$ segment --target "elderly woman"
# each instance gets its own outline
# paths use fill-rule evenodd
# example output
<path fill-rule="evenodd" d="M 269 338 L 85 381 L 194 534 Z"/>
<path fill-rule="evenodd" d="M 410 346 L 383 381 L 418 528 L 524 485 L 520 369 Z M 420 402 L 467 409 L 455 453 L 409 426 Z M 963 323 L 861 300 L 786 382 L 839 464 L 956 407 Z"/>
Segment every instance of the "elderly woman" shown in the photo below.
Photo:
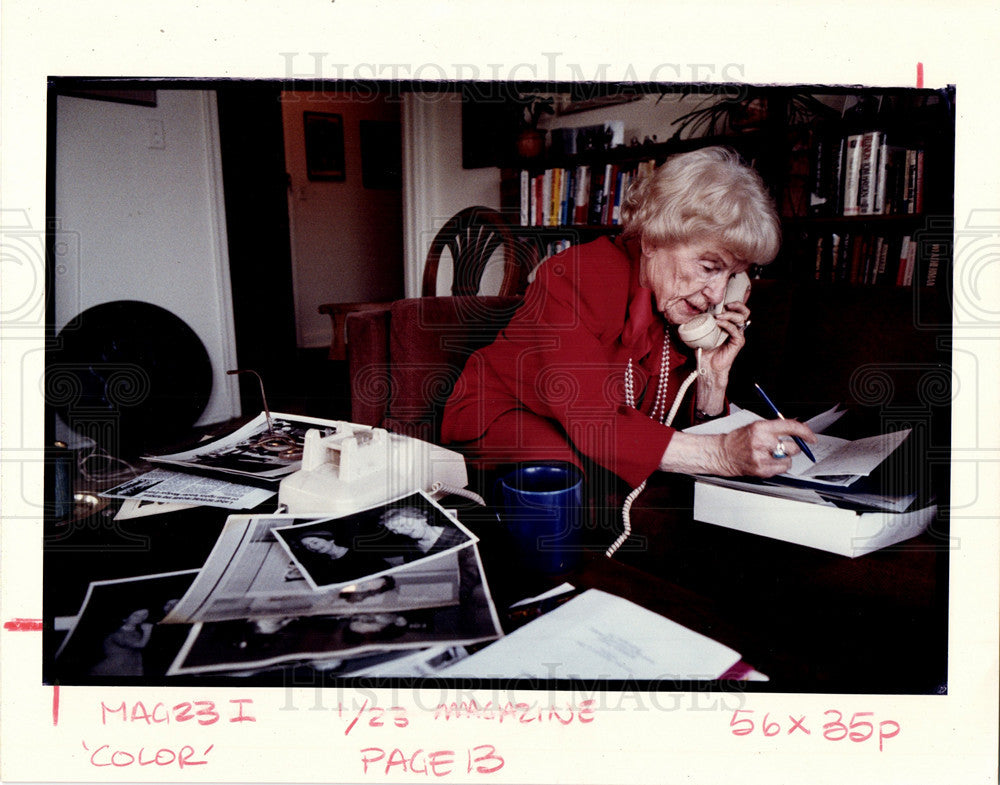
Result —
<path fill-rule="evenodd" d="M 780 241 L 779 219 L 762 179 L 730 150 L 712 147 L 673 157 L 631 188 L 622 206 L 623 233 L 618 240 L 604 238 L 557 255 L 540 266 L 522 307 L 494 343 L 471 356 L 447 404 L 442 425 L 443 442 L 458 446 L 482 468 L 534 460 L 566 460 L 581 466 L 583 457 L 612 472 L 634 488 L 656 471 L 768 477 L 787 471 L 798 449 L 790 436 L 816 441 L 809 427 L 794 421 L 761 421 L 724 435 L 692 435 L 671 428 L 669 413 L 691 379 L 695 390 L 685 412 L 685 425 L 725 414 L 728 378 L 733 361 L 744 344 L 744 330 L 751 316 L 744 297 L 726 304 L 717 319 L 724 340 L 717 348 L 691 350 L 680 340 L 677 329 L 720 305 L 730 280 L 753 265 L 768 264 L 777 254 Z"/>

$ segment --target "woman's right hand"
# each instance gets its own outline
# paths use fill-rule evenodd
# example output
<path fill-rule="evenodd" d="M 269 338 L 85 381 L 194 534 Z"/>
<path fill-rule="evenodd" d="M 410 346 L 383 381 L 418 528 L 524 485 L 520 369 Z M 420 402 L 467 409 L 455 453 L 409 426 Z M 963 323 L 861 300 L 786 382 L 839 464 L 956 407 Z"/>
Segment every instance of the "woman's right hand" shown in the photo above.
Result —
<path fill-rule="evenodd" d="M 712 474 L 720 476 L 752 476 L 766 478 L 786 472 L 791 468 L 791 457 L 801 451 L 791 437 L 796 435 L 811 445 L 817 442 L 815 434 L 805 425 L 795 420 L 760 420 L 728 433 L 719 435 L 699 435 L 677 432 L 672 436 L 659 466 L 660 471 L 694 474 Z M 773 454 L 780 443 L 787 457 L 775 458 Z"/>
<path fill-rule="evenodd" d="M 793 420 L 778 419 L 758 421 L 723 435 L 719 458 L 721 466 L 717 473 L 722 476 L 752 476 L 766 478 L 784 473 L 791 468 L 793 455 L 802 451 L 791 437 L 796 436 L 813 445 L 818 439 L 808 426 Z M 786 457 L 773 457 L 780 443 Z"/>

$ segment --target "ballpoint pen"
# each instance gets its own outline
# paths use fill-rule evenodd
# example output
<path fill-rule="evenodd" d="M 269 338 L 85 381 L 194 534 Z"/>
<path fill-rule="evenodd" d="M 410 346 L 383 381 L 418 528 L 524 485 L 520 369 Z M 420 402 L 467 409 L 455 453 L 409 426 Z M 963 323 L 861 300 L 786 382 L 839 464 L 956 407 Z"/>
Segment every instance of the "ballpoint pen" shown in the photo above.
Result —
<path fill-rule="evenodd" d="M 774 403 L 758 384 L 753 384 L 759 395 L 772 412 L 774 416 L 781 420 L 785 419 Z M 806 456 L 815 464 L 816 460 L 809 448 L 801 438 L 793 435 L 792 438 Z"/>

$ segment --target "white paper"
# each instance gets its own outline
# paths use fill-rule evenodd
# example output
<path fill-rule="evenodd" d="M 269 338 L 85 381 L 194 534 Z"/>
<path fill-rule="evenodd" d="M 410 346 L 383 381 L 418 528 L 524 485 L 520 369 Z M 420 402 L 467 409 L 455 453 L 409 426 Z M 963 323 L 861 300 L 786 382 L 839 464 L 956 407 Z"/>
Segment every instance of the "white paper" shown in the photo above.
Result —
<path fill-rule="evenodd" d="M 805 505 L 796 500 L 787 498 L 769 498 L 759 494 L 742 492 L 739 488 L 698 481 L 695 485 L 693 517 L 697 520 L 749 533 L 806 546 L 854 558 L 917 536 L 927 528 L 936 513 L 935 506 L 898 514 L 884 511 L 863 513 L 829 506 Z"/>
<path fill-rule="evenodd" d="M 564 582 L 559 586 L 533 597 L 526 598 L 511 604 L 511 609 L 541 601 L 549 598 L 558 596 L 574 590 L 574 588 L 571 584 Z"/>
<path fill-rule="evenodd" d="M 862 476 L 867 476 L 885 460 L 905 439 L 910 433 L 909 428 L 894 432 L 852 441 L 817 433 L 818 442 L 808 447 L 815 458 L 815 463 L 802 453 L 792 456 L 792 467 L 781 476 L 790 477 L 833 486 L 848 486 Z M 763 419 L 759 414 L 733 406 L 728 416 L 686 429 L 686 433 L 705 435 L 728 433 Z M 833 407 L 805 424 L 811 423 L 818 420 L 820 426 L 826 427 L 844 414 Z"/>
<path fill-rule="evenodd" d="M 177 472 L 161 469 L 155 469 L 101 493 L 104 497 L 198 505 L 204 505 L 236 510 L 252 509 L 275 495 L 275 491 L 223 481 L 189 473 Z"/>
<path fill-rule="evenodd" d="M 741 659 L 739 653 L 711 639 L 624 599 L 596 590 L 589 590 L 442 672 L 445 677 L 581 679 L 644 679 L 709 680 L 718 678 Z"/>
<path fill-rule="evenodd" d="M 738 478 L 732 478 L 698 475 L 697 481 L 762 495 L 793 500 L 811 504 L 831 506 L 837 506 L 825 499 L 815 489 L 803 488 L 781 484 L 769 485 L 754 481 L 749 481 Z"/>
<path fill-rule="evenodd" d="M 141 517 L 145 517 L 193 508 L 198 505 L 167 502 L 161 502 L 135 498 L 124 500 L 115 516 L 115 520 L 123 520 Z"/>
<path fill-rule="evenodd" d="M 823 432 L 842 417 L 847 411 L 840 409 L 838 404 L 804 422 L 813 432 L 818 434 Z"/>
<path fill-rule="evenodd" d="M 851 441 L 837 440 L 842 442 L 835 450 L 821 457 L 816 453 L 817 463 L 813 464 L 800 454 L 793 457 L 793 467 L 789 474 L 811 479 L 834 475 L 846 475 L 867 476 L 883 462 L 909 435 L 910 429 L 902 430 Z M 803 468 L 801 463 L 796 468 L 796 459 L 804 459 L 806 464 Z M 821 443 L 833 437 L 821 436 Z"/>

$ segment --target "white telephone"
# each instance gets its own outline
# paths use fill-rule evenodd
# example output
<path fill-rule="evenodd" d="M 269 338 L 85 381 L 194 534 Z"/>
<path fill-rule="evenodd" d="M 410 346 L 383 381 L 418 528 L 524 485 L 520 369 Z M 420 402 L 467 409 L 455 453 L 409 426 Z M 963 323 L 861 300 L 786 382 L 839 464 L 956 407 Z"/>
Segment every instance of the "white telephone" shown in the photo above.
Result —
<path fill-rule="evenodd" d="M 728 302 L 744 302 L 746 294 L 751 285 L 749 276 L 745 273 L 740 273 L 730 278 L 723 298 L 723 302 L 716 306 L 711 313 L 705 313 L 698 316 L 686 323 L 679 326 L 678 333 L 681 339 L 690 347 L 711 350 L 720 346 L 729 335 L 716 324 L 715 314 L 721 313 Z"/>
<path fill-rule="evenodd" d="M 302 469 L 282 479 L 279 488 L 279 504 L 284 505 L 290 513 L 328 513 L 332 515 L 345 515 L 418 490 L 433 491 L 445 488 L 452 492 L 466 487 L 468 478 L 463 455 L 433 444 L 368 426 L 336 421 L 334 434 L 325 436 L 318 430 L 309 429 L 304 437 Z"/>

